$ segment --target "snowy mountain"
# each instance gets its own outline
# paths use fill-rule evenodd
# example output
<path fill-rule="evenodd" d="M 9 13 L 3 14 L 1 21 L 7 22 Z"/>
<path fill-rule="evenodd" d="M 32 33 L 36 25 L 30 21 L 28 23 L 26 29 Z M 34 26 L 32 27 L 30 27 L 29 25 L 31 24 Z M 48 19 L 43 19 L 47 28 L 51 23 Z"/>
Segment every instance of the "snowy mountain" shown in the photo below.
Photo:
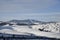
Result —
<path fill-rule="evenodd" d="M 42 31 L 49 32 L 60 33 L 60 23 L 58 21 L 57 23 L 53 23 L 41 24 L 33 26 L 33 30 L 34 29 Z"/>
<path fill-rule="evenodd" d="M 35 20 L 31 20 L 27 19 L 29 20 L 12 20 L 8 22 L 11 24 L 21 25 L 19 26 L 23 25 L 27 25 L 33 29 L 38 30 L 46 31 L 49 32 L 47 31 L 52 32 L 54 32 L 59 33 L 60 31 L 60 22 L 44 22 Z"/>
<path fill-rule="evenodd" d="M 6 34 L 17 34 L 18 35 L 19 34 L 19 35 L 30 35 L 32 34 L 36 36 L 45 36 L 45 37 L 50 37 L 50 38 L 60 38 L 60 22 L 42 22 L 42 21 L 36 21 L 36 20 L 11 20 L 12 21 L 2 22 L 2 23 L 0 23 L 0 25 L 2 25 L 2 26 L 0 26 L 0 33 L 6 33 Z M 2 24 L 3 24 L 3 25 Z"/>
<path fill-rule="evenodd" d="M 37 23 L 39 21 L 33 20 L 28 19 L 26 20 L 13 20 L 9 21 L 9 23 L 13 23 L 22 24 L 35 24 L 35 21 Z"/>

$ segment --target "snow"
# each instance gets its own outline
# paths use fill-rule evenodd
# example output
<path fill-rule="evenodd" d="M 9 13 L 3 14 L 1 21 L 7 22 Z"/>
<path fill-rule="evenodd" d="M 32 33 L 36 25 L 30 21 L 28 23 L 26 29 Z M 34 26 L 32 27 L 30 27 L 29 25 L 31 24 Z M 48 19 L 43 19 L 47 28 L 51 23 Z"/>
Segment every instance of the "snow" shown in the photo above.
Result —
<path fill-rule="evenodd" d="M 27 27 L 14 27 L 14 31 L 15 30 L 18 32 L 22 32 L 31 33 L 37 36 L 42 36 L 54 38 L 60 38 L 60 33 L 56 33 L 50 32 L 42 32 L 37 30 L 31 29 Z"/>
<path fill-rule="evenodd" d="M 30 29 L 28 25 L 23 25 L 25 26 L 21 25 L 19 25 L 13 24 L 15 25 L 10 25 L 8 24 L 0 27 L 1 29 L 0 28 L 0 33 L 12 34 L 23 35 L 27 35 L 34 34 L 36 36 L 41 36 L 53 38 L 60 38 L 60 23 L 51 23 L 47 24 L 43 24 L 31 25 L 31 27 Z M 38 30 L 39 29 L 43 29 L 44 27 L 44 30 L 47 30 L 51 32 L 47 32 Z M 13 29 L 10 29 L 11 28 Z M 28 34 L 29 33 L 31 34 Z"/>
<path fill-rule="evenodd" d="M 5 24 L 7 25 L 4 25 L 4 27 L 7 26 L 9 26 L 9 24 Z"/>
<path fill-rule="evenodd" d="M 13 30 L 7 29 L 2 29 L 4 30 L 0 30 L 0 33 L 11 34 L 23 35 L 30 35 L 28 33 L 22 32 L 18 32 Z"/>
<path fill-rule="evenodd" d="M 56 23 L 51 23 L 49 24 L 44 24 L 34 25 L 33 24 L 32 29 L 39 30 L 37 29 L 42 29 L 52 32 L 56 33 L 60 33 L 60 24 L 58 23 L 54 24 Z"/>

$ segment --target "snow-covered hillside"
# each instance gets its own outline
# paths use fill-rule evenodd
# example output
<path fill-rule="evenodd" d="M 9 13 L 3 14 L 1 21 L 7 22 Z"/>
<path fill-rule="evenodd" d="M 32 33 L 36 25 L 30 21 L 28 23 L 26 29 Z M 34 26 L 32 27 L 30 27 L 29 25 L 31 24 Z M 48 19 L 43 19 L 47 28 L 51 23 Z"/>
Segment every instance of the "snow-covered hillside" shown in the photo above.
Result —
<path fill-rule="evenodd" d="M 45 36 L 45 37 L 50 37 L 50 38 L 60 38 L 60 22 L 41 22 L 41 21 L 35 21 L 35 20 L 23 20 L 23 21 L 18 21 L 18 20 L 13 22 L 13 21 L 10 21 L 5 24 L 2 25 L 2 26 L 0 26 L 0 33 L 6 33 L 7 34 L 31 35 L 31 34 L 34 34 L 35 36 Z M 18 21 L 18 22 L 17 22 Z M 30 23 L 29 22 L 30 22 Z M 41 22 L 41 23 L 40 23 Z M 25 24 L 26 23 L 26 24 Z"/>
<path fill-rule="evenodd" d="M 38 30 L 40 29 L 40 31 L 52 32 L 56 33 L 60 33 L 60 23 L 58 22 L 56 23 L 51 23 L 43 24 L 33 25 L 32 28 Z"/>

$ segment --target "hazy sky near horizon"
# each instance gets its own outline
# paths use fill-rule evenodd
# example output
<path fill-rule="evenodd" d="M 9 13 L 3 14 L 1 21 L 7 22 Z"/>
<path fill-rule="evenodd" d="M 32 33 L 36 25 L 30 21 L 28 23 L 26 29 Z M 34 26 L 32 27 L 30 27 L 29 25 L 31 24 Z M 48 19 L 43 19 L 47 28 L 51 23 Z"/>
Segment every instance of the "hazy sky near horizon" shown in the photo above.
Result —
<path fill-rule="evenodd" d="M 0 0 L 0 19 L 1 21 L 5 21 L 15 19 L 19 19 L 17 20 L 24 19 L 32 19 L 44 21 L 60 21 L 60 0 Z"/>

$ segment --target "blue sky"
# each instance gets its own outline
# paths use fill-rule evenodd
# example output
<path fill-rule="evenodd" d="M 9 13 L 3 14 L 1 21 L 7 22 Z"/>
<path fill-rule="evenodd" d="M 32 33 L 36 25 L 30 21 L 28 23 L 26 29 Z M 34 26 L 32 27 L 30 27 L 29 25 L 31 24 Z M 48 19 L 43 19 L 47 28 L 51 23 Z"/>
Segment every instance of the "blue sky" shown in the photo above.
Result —
<path fill-rule="evenodd" d="M 14 19 L 19 19 L 17 20 L 26 19 L 32 19 L 44 21 L 60 21 L 60 0 L 0 0 L 0 20 L 2 21 L 6 21 Z"/>

